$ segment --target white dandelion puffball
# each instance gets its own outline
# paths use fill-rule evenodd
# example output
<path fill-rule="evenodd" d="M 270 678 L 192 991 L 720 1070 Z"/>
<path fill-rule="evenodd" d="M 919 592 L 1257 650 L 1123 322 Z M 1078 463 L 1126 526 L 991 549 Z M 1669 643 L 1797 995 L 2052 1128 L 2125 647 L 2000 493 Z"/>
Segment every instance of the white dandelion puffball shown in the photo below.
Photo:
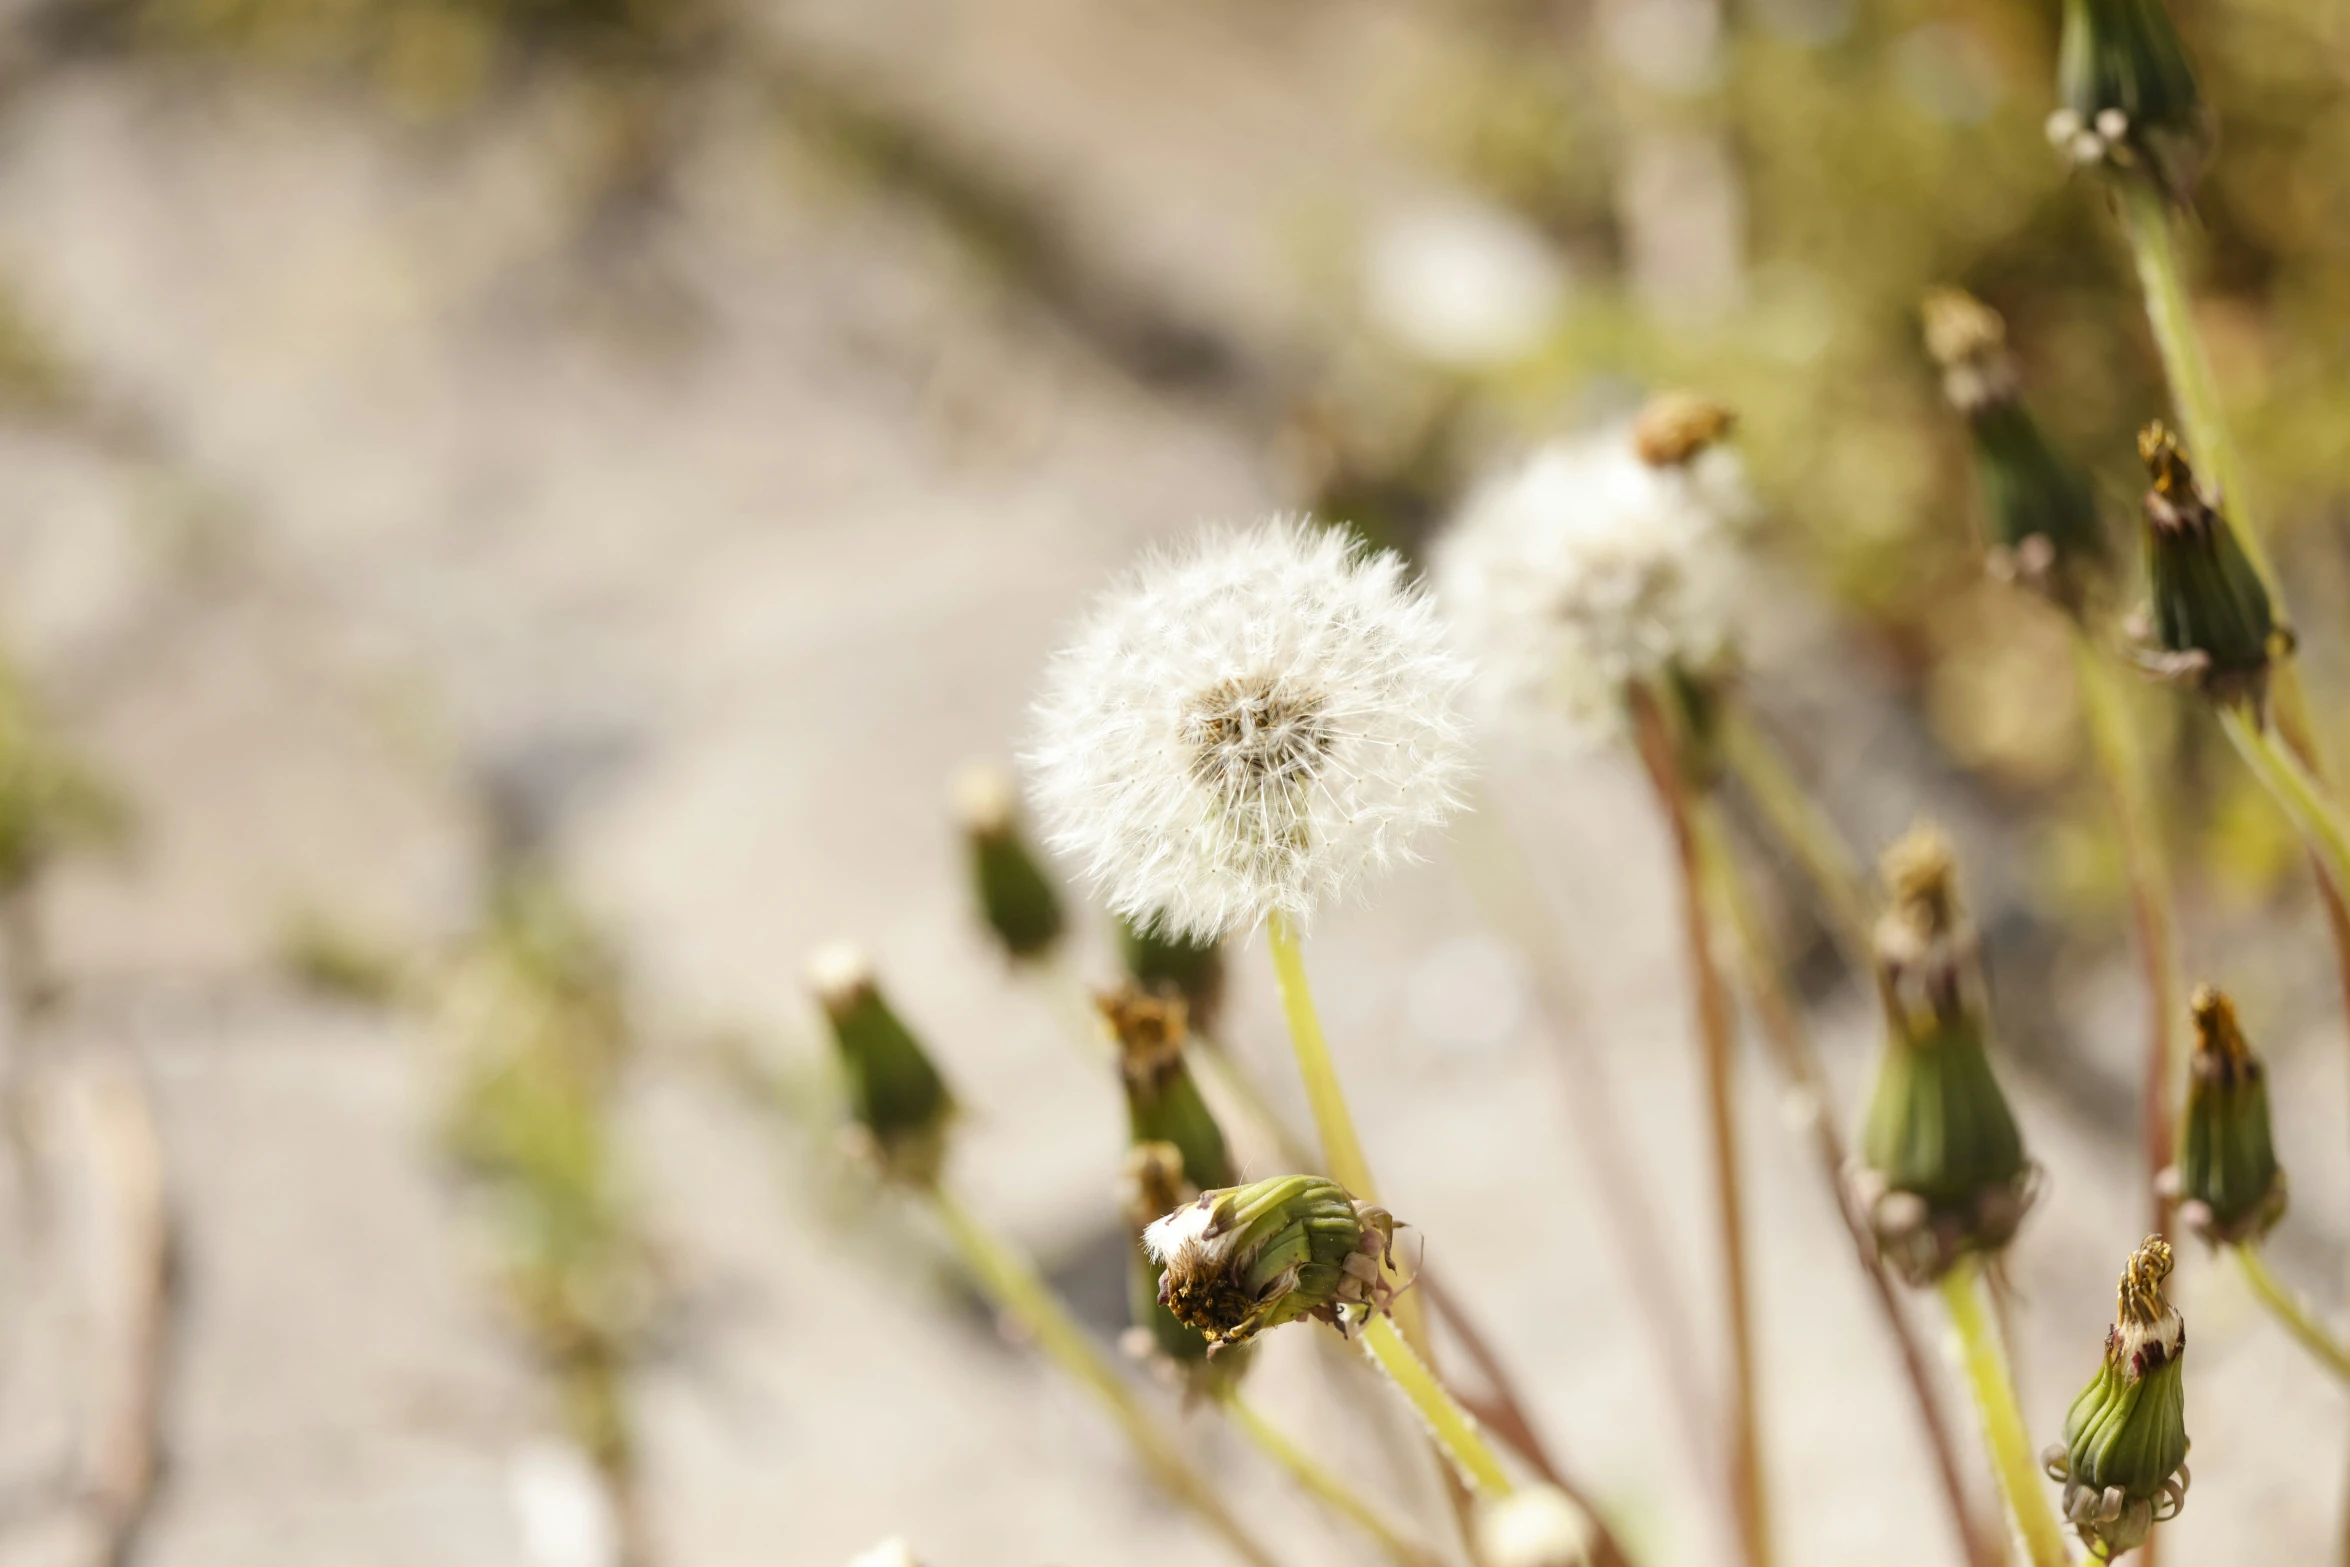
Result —
<path fill-rule="evenodd" d="M 1245 530 L 1214 532 L 1184 550 L 1154 557 L 1095 604 L 1075 640 L 1051 665 L 1036 710 L 1037 736 L 1027 758 L 1038 815 L 1054 847 L 1078 860 L 1117 913 L 1199 940 L 1220 937 L 1277 916 L 1299 925 L 1373 871 L 1411 857 L 1413 840 L 1456 810 L 1466 775 L 1466 743 L 1456 704 L 1468 667 L 1450 651 L 1432 605 L 1402 580 L 1403 564 L 1392 552 L 1370 553 L 1348 533 L 1278 518 Z"/>
<path fill-rule="evenodd" d="M 1736 454 L 1713 445 L 1677 463 L 1644 460 L 1628 425 L 1549 446 L 1474 491 L 1434 551 L 1432 581 L 1462 647 L 1478 661 L 1474 698 L 1480 717 L 1523 732 L 1588 742 L 1616 732 L 1626 684 L 1680 666 L 1703 669 L 1729 652 L 1740 567 L 1737 538 L 1751 509 Z"/>

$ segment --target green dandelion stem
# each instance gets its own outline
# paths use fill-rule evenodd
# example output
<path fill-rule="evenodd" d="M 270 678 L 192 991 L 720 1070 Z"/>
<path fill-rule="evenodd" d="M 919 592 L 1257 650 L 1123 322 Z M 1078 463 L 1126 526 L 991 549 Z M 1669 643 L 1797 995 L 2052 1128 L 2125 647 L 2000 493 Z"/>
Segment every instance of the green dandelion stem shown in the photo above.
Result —
<path fill-rule="evenodd" d="M 1432 1550 L 1407 1538 L 1351 1485 L 1310 1455 L 1241 1394 L 1227 1393 L 1221 1404 L 1227 1416 L 1258 1448 L 1311 1496 L 1373 1540 L 1384 1554 L 1401 1567 L 1441 1567 L 1441 1558 Z"/>
<path fill-rule="evenodd" d="M 2261 724 L 2255 714 L 2242 706 L 2227 706 L 2219 713 L 2224 730 L 2250 769 L 2295 824 L 2336 889 L 2350 894 L 2350 829 L 2335 801 L 2273 727 Z"/>
<path fill-rule="evenodd" d="M 1489 1497 L 1507 1496 L 1515 1488 L 1500 1459 L 1484 1437 L 1475 1420 L 1454 1399 L 1412 1349 L 1389 1316 L 1375 1313 L 1359 1334 L 1367 1353 L 1417 1411 L 1432 1438 L 1451 1459 L 1466 1483 Z"/>
<path fill-rule="evenodd" d="M 2306 1301 L 2274 1275 L 2257 1245 L 2245 1244 L 2232 1248 L 2243 1274 L 2259 1301 L 2304 1348 L 2337 1377 L 2350 1383 L 2350 1350 L 2316 1318 Z"/>
<path fill-rule="evenodd" d="M 2025 1539 L 2033 1567 L 2066 1567 L 2068 1556 L 2062 1526 L 2048 1497 L 2001 1345 L 1983 1305 L 1977 1281 L 1980 1266 L 1970 1257 L 1948 1271 L 1937 1284 L 1962 1347 L 1967 1380 L 1978 1407 L 1993 1465 L 2013 1519 Z"/>

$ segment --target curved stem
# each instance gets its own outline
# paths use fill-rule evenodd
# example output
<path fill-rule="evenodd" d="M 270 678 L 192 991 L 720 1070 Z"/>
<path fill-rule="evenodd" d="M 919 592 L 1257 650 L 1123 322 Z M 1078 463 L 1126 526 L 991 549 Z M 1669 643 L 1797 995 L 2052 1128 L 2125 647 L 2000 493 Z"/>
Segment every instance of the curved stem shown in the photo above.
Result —
<path fill-rule="evenodd" d="M 2068 1556 L 2061 1523 L 2043 1488 L 2043 1480 L 1997 1334 L 1985 1313 L 1976 1283 L 1979 1267 L 1972 1258 L 1960 1261 L 1937 1285 L 1960 1342 L 1970 1387 L 1977 1404 L 1994 1468 L 2014 1521 L 2024 1537 L 2034 1567 L 2066 1567 Z"/>
<path fill-rule="evenodd" d="M 1458 1404 L 1416 1354 L 1387 1314 L 1375 1314 L 1361 1329 L 1360 1338 L 1369 1357 L 1384 1371 L 1415 1409 L 1433 1439 L 1451 1459 L 1465 1482 L 1479 1492 L 1492 1497 L 1506 1496 L 1515 1488 L 1500 1460 L 1480 1431 L 1475 1420 Z"/>
<path fill-rule="evenodd" d="M 1691 789 L 1682 776 L 1671 733 L 1652 693 L 1635 684 L 1628 693 L 1639 751 L 1674 838 L 1690 979 L 1701 1049 L 1726 1321 L 1730 1337 L 1730 1479 L 1739 1540 L 1747 1567 L 1766 1567 L 1771 1558 L 1757 1392 L 1755 1344 L 1735 1096 L 1735 1033 L 1729 998 L 1713 949 L 1704 873 Z"/>
<path fill-rule="evenodd" d="M 2255 1243 L 2232 1247 L 2242 1272 L 2258 1298 L 2298 1342 L 2336 1376 L 2350 1383 L 2350 1350 L 2316 1319 L 2308 1304 L 2273 1274 Z"/>
<path fill-rule="evenodd" d="M 2237 704 L 2220 708 L 2221 725 L 2252 772 L 2286 812 L 2337 889 L 2350 889 L 2350 823 L 2345 823 L 2340 810 L 2297 755 L 2281 741 L 2274 729 L 2261 723 L 2256 713 Z"/>
<path fill-rule="evenodd" d="M 1837 942 L 1857 973 L 1875 974 L 1870 934 L 1874 918 L 1862 873 L 1841 834 L 1796 779 L 1777 750 L 1739 703 L 1724 704 L 1718 731 L 1727 767 L 1743 786 L 1776 837 L 1801 868 L 1828 915 Z"/>
<path fill-rule="evenodd" d="M 933 1211 L 989 1297 L 1028 1332 L 1048 1359 L 1097 1398 L 1118 1424 L 1139 1458 L 1168 1493 L 1191 1509 L 1250 1567 L 1277 1567 L 1276 1559 L 1259 1543 L 1220 1497 L 1212 1483 L 1187 1459 L 1123 1377 L 1069 1315 L 1027 1261 L 998 1239 L 948 1191 L 935 1187 L 927 1192 Z"/>
<path fill-rule="evenodd" d="M 2124 699 L 2111 668 L 2077 622 L 2070 627 L 2076 682 L 2125 869 L 2149 1015 L 2142 1104 L 2142 1142 L 2154 1231 L 2168 1232 L 2174 1203 L 2161 1194 L 2159 1178 L 2174 1157 L 2177 1090 L 2175 1024 L 2178 1009 L 2167 873 L 2157 831 L 2143 790 L 2142 773 Z"/>
<path fill-rule="evenodd" d="M 1833 1113 L 1831 1085 L 1782 981 L 1759 910 L 1722 829 L 1718 812 L 1703 808 L 1696 817 L 1712 883 L 1730 919 L 1757 1016 L 1791 1087 L 1808 1100 L 1807 1123 L 1819 1172 L 1853 1241 L 1855 1258 L 1896 1346 L 1965 1559 L 1976 1567 L 1995 1567 L 2004 1555 L 1983 1530 L 1969 1498 L 1943 1397 L 1927 1350 L 1883 1266 L 1867 1216 L 1852 1200 L 1845 1178 L 1847 1152 Z"/>
<path fill-rule="evenodd" d="M 1348 1483 L 1319 1462 L 1241 1395 L 1234 1391 L 1223 1398 L 1221 1407 L 1234 1424 L 1268 1457 L 1320 1503 L 1368 1536 L 1386 1556 L 1403 1567 L 1443 1567 L 1438 1553 L 1405 1537 Z"/>

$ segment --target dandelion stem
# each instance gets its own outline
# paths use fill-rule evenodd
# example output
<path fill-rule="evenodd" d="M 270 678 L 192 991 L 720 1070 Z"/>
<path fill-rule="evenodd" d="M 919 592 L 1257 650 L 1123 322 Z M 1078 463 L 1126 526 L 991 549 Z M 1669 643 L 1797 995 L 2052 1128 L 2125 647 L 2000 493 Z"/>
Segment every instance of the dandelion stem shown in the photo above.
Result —
<path fill-rule="evenodd" d="M 2215 379 L 2195 320 L 2168 199 L 2150 180 L 2123 180 L 2119 206 L 2157 347 L 2187 440 L 2218 488 L 2248 559 L 2274 597 L 2278 584 L 2257 528 L 2253 526 L 2241 461 L 2228 429 Z"/>
<path fill-rule="evenodd" d="M 1831 1109 L 1833 1089 L 1785 988 L 1759 910 L 1728 843 L 1717 812 L 1702 808 L 1695 817 L 1711 880 L 1730 919 L 1758 1019 L 1793 1090 L 1806 1098 L 1806 1120 L 1819 1171 L 1851 1236 L 1858 1263 L 1898 1351 L 1966 1561 L 1978 1567 L 1994 1567 L 2004 1556 L 1982 1529 L 1968 1495 L 1950 1423 L 1929 1354 L 1883 1266 L 1867 1216 L 1852 1199 L 1844 1177 L 1848 1154 Z"/>
<path fill-rule="evenodd" d="M 990 1232 L 948 1190 L 934 1187 L 927 1193 L 933 1211 L 990 1298 L 1030 1334 L 1049 1361 L 1095 1396 L 1116 1421 L 1139 1458 L 1168 1493 L 1193 1510 L 1250 1567 L 1276 1567 L 1276 1559 L 1252 1536 L 1218 1494 L 1211 1482 L 1184 1456 L 1132 1388 L 1059 1303 L 1028 1262 Z"/>
<path fill-rule="evenodd" d="M 1258 1448 L 1316 1500 L 1370 1537 L 1385 1555 L 1402 1567 L 1441 1567 L 1442 1560 L 1434 1550 L 1408 1539 L 1342 1478 L 1324 1466 L 1236 1391 L 1225 1396 L 1221 1403 L 1227 1416 Z"/>
<path fill-rule="evenodd" d="M 1725 703 L 1718 733 L 1729 769 L 1746 790 L 1774 834 L 1804 872 L 1826 912 L 1836 941 L 1858 973 L 1874 974 L 1871 940 L 1872 913 L 1861 872 L 1842 836 L 1794 776 L 1778 752 L 1740 703 Z"/>
<path fill-rule="evenodd" d="M 2280 739 L 2274 727 L 2264 725 L 2250 709 L 2232 705 L 2221 708 L 2221 724 L 2241 756 L 2300 831 L 2323 872 L 2337 890 L 2350 889 L 2350 825 L 2345 824 L 2339 809 L 2299 756 Z"/>
<path fill-rule="evenodd" d="M 2074 622 L 2071 637 L 2076 679 L 2093 751 L 2110 808 L 2126 874 L 2149 1015 L 2142 1107 L 2142 1141 L 2154 1232 L 2168 1232 L 2174 1203 L 2162 1194 L 2158 1179 L 2174 1157 L 2176 1105 L 2176 987 L 2167 872 L 2155 823 L 2145 795 L 2142 770 L 2122 692 L 2109 665 L 2084 629 Z"/>
<path fill-rule="evenodd" d="M 2350 1350 L 2317 1319 L 2307 1302 L 2274 1275 L 2257 1245 L 2245 1244 L 2233 1248 L 2244 1276 L 2263 1305 L 2297 1341 L 2337 1377 L 2350 1382 Z"/>
<path fill-rule="evenodd" d="M 1387 1315 L 1375 1313 L 1360 1331 L 1366 1351 L 1419 1413 L 1431 1436 L 1450 1457 L 1466 1482 L 1478 1491 L 1492 1497 L 1506 1496 L 1515 1488 L 1498 1456 L 1486 1441 L 1475 1421 L 1454 1399 L 1422 1361 Z"/>
<path fill-rule="evenodd" d="M 1323 1162 L 1330 1177 L 1360 1201 L 1378 1203 L 1380 1198 L 1321 1026 L 1297 934 L 1284 917 L 1276 913 L 1268 919 L 1268 940 L 1292 1043 L 1322 1147 Z M 1398 1295 L 1393 1310 L 1405 1338 L 1417 1349 L 1426 1344 L 1425 1319 L 1416 1294 Z"/>
<path fill-rule="evenodd" d="M 1681 772 L 1672 737 L 1653 694 L 1636 684 L 1629 693 L 1639 751 L 1666 815 L 1675 842 L 1689 969 L 1705 1076 L 1705 1110 L 1711 1148 L 1726 1321 L 1730 1335 L 1731 1389 L 1729 1461 L 1733 1509 L 1746 1567 L 1766 1567 L 1771 1558 L 1756 1382 L 1755 1347 L 1735 1099 L 1735 1037 L 1729 995 L 1713 950 L 1705 874 L 1691 791 Z"/>
<path fill-rule="evenodd" d="M 1980 1414 L 1993 1465 L 2016 1526 L 2023 1534 L 2033 1567 L 2066 1567 L 2069 1558 L 2061 1524 L 2042 1487 L 2042 1478 L 1997 1333 L 1984 1310 L 1977 1284 L 1978 1266 L 1972 1258 L 1962 1260 L 1943 1277 L 1938 1286 L 1962 1348 L 1968 1380 Z"/>

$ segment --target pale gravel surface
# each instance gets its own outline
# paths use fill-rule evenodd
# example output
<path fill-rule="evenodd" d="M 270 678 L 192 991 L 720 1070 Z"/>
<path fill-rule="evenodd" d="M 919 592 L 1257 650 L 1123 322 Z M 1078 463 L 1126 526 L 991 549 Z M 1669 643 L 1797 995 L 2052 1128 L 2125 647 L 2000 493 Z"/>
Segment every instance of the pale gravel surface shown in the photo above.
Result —
<path fill-rule="evenodd" d="M 638 1388 L 657 1531 L 676 1567 L 828 1563 L 901 1530 L 939 1567 L 1214 1560 L 1212 1546 L 1152 1496 L 1088 1409 L 991 1336 L 913 1223 L 865 1209 L 819 1176 L 821 1151 L 746 1100 L 692 1045 L 739 1022 L 786 1058 L 813 1050 L 799 955 L 840 931 L 867 941 L 973 1107 L 959 1168 L 972 1199 L 1055 1260 L 1099 1242 L 1120 1138 L 1113 1092 L 1064 1042 L 1047 999 L 1009 980 L 965 923 L 940 794 L 956 760 L 1007 749 L 1037 665 L 1086 590 L 1148 538 L 1278 503 L 1260 446 L 1229 414 L 1140 391 L 986 285 L 933 225 L 860 195 L 806 153 L 716 123 L 655 249 L 702 314 L 682 337 L 633 334 L 580 277 L 559 181 L 561 116 L 527 116 L 482 140 L 400 138 L 354 107 L 286 93 L 236 101 L 96 70 L 18 103 L 0 182 L 0 260 L 100 389 L 151 410 L 177 455 L 168 481 L 51 434 L 4 438 L 0 606 L 29 665 L 142 804 L 148 831 L 127 867 L 75 873 L 57 901 L 60 958 L 86 997 L 60 1042 L 127 1041 L 154 1081 L 190 1251 L 166 1490 L 142 1562 L 161 1567 L 520 1563 L 505 1465 L 546 1414 L 499 1321 L 430 1138 L 433 1079 L 418 1030 L 296 997 L 268 976 L 279 921 L 307 901 L 416 942 L 456 929 L 474 889 L 467 772 L 528 758 L 561 779 L 567 851 L 583 893 L 625 939 L 661 1046 L 630 1099 L 631 1146 L 686 1309 Z M 1400 107 L 1415 35 L 1392 13 L 1358 32 L 1326 9 L 1277 25 L 1234 5 L 1189 14 L 1025 0 L 1013 25 L 979 4 L 900 0 L 779 15 L 1028 174 L 1105 260 L 1264 345 L 1308 343 L 1329 325 L 1286 257 L 1296 224 L 1425 186 Z M 1721 1559 L 1636 1320 L 1580 1182 L 1540 1030 L 1452 1040 L 1469 897 L 1441 863 L 1328 920 L 1312 959 L 1387 1194 L 1484 1317 L 1554 1436 L 1661 1567 Z M 1756 1056 L 1747 1091 L 1776 1472 L 1790 1564 L 1952 1561 L 1890 1360 Z M 1692 1289 L 1706 1284 L 1691 1075 L 1663 840 L 1631 771 L 1602 757 L 1511 784 L 1511 815 L 1532 842 Z M 2343 1399 L 2191 1258 L 2196 1483 L 2172 1562 L 2316 1558 L 2340 1504 Z M 2111 1147 L 2047 1091 L 2018 1094 L 2056 1196 L 2016 1249 L 2028 1413 L 2045 1434 L 2089 1366 L 2137 1215 Z M 2314 1287 L 2342 1230 L 2344 1067 L 2325 1037 L 2320 955 L 2297 935 L 2254 973 L 2253 1018 L 2312 1016 L 2305 1049 L 2278 1038 L 2281 1127 L 2316 1244 L 2286 1259 Z M 9 1496 L 53 1468 L 70 1406 L 71 1285 L 51 1275 L 13 1293 L 0 1433 Z M 1390 1475 L 1392 1454 L 1332 1355 L 1298 1331 L 1267 1355 L 1265 1400 Z M 1949 794 L 1877 705 L 1842 743 L 1864 759 L 1868 835 Z M 2079 973 L 2068 1042 L 2109 1064 L 2137 1037 L 2126 971 Z M 1364 1559 L 1203 1429 L 1296 1561 Z M 1284 1084 L 1268 975 L 1242 959 L 1236 1042 Z M 0 1562 L 47 1563 L 55 1526 L 38 1490 L 0 1517 Z M 1865 1019 L 1840 1002 L 1824 1022 L 1848 1103 L 1865 1072 Z M 1812 683 L 1840 657 L 1800 624 L 1765 664 Z M 1960 818 L 1967 842 L 2021 855 L 2024 840 Z"/>

